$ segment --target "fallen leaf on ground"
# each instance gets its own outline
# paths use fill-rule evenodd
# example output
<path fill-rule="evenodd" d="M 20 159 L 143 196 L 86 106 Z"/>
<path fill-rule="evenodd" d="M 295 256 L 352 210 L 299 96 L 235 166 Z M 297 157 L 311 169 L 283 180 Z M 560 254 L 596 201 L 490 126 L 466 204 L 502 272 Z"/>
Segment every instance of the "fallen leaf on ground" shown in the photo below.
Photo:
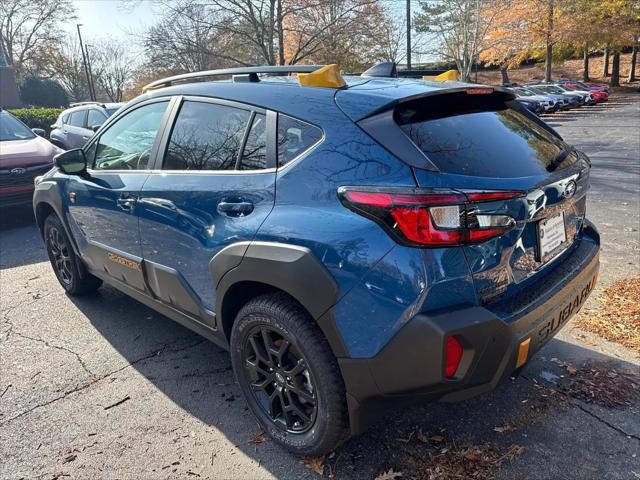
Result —
<path fill-rule="evenodd" d="M 259 432 L 249 439 L 248 443 L 251 444 L 260 444 L 265 442 L 266 440 L 266 436 L 265 432 Z"/>
<path fill-rule="evenodd" d="M 494 427 L 493 429 L 495 432 L 502 433 L 510 431 L 515 430 L 514 426 L 508 423 L 506 425 Z"/>
<path fill-rule="evenodd" d="M 300 461 L 302 465 L 318 474 L 322 476 L 324 472 L 324 456 L 322 457 L 306 457 L 301 459 Z"/>
<path fill-rule="evenodd" d="M 395 472 L 392 467 L 391 469 L 376 476 L 374 480 L 395 480 L 403 476 L 401 472 Z"/>

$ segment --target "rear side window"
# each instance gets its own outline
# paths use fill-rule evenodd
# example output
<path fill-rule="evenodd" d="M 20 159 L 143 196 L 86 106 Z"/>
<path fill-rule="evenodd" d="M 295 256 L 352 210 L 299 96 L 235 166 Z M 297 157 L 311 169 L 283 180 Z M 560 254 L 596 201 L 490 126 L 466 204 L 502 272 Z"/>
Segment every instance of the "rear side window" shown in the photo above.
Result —
<path fill-rule="evenodd" d="M 165 157 L 163 169 L 168 170 L 233 170 L 236 166 L 245 132 L 251 113 L 248 111 L 223 105 L 201 102 L 185 101 L 179 112 L 171 134 Z"/>
<path fill-rule="evenodd" d="M 523 115 L 507 107 L 502 100 L 493 96 L 462 94 L 436 96 L 411 103 L 398 109 L 395 114 L 396 121 L 404 132 L 426 156 L 434 164 L 443 172 L 473 176 L 490 177 L 511 177 L 532 176 L 547 173 L 547 168 L 558 154 L 567 147 L 562 141 Z M 567 166 L 570 162 L 564 162 L 559 168 Z"/>
<path fill-rule="evenodd" d="M 101 112 L 92 108 L 88 113 L 87 122 L 87 126 L 90 128 L 101 125 L 107 120 L 106 116 Z"/>
<path fill-rule="evenodd" d="M 279 113 L 278 120 L 278 167 L 282 167 L 306 151 L 320 141 L 323 135 L 322 130 L 317 127 L 285 115 Z"/>
<path fill-rule="evenodd" d="M 85 126 L 84 125 L 84 120 L 86 112 L 86 110 L 83 110 L 79 111 L 71 112 L 68 124 L 72 126 L 81 127 Z"/>

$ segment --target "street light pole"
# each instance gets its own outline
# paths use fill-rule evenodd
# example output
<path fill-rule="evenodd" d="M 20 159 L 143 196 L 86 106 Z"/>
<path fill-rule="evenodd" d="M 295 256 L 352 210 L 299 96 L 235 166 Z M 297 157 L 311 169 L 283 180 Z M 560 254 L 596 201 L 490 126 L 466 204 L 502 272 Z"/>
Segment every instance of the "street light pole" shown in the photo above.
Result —
<path fill-rule="evenodd" d="M 406 49 L 406 58 L 407 70 L 411 70 L 412 66 L 411 65 L 411 0 L 406 0 L 406 42 L 407 40 Z"/>
<path fill-rule="evenodd" d="M 91 68 L 91 63 L 89 55 L 89 51 L 88 49 L 90 45 L 86 44 L 85 47 L 86 59 L 88 68 L 90 83 L 90 85 L 91 95 L 94 102 L 97 98 L 95 90 L 95 86 L 93 78 L 93 76 Z"/>
<path fill-rule="evenodd" d="M 92 101 L 95 101 L 94 94 L 91 85 L 91 80 L 87 64 L 87 61 L 83 43 L 82 40 L 80 29 L 81 24 L 77 24 L 77 30 L 79 38 L 83 59 L 83 63 L 90 95 Z"/>

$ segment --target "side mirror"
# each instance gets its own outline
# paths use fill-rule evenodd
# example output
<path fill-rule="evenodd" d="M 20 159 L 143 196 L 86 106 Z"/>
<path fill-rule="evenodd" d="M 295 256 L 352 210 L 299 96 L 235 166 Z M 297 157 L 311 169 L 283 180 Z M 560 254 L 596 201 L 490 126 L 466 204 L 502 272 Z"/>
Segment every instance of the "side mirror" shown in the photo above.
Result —
<path fill-rule="evenodd" d="M 100 125 L 94 125 L 89 128 L 94 132 L 95 132 L 102 126 Z"/>
<path fill-rule="evenodd" d="M 46 137 L 46 133 L 44 129 L 37 128 L 34 128 L 33 127 L 32 132 L 38 136 L 42 137 Z"/>
<path fill-rule="evenodd" d="M 54 163 L 63 173 L 73 175 L 81 175 L 85 173 L 87 168 L 85 155 L 83 149 L 73 149 L 54 156 Z"/>

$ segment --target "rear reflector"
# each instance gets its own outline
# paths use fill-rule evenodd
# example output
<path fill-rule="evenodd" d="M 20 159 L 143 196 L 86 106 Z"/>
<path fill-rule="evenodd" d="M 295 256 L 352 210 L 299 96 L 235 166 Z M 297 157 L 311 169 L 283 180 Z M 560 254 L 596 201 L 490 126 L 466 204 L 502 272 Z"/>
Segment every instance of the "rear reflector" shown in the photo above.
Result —
<path fill-rule="evenodd" d="M 511 216 L 500 214 L 478 214 L 472 204 L 480 202 L 506 200 L 522 196 L 522 192 L 466 192 L 447 190 L 433 190 L 428 192 L 412 190 L 403 190 L 383 191 L 358 187 L 340 187 L 339 195 L 344 205 L 354 211 L 377 222 L 395 239 L 400 243 L 413 246 L 450 246 L 481 242 L 505 233 L 515 225 L 515 220 Z"/>
<path fill-rule="evenodd" d="M 459 366 L 463 354 L 463 350 L 462 346 L 458 340 L 454 337 L 448 337 L 447 339 L 445 355 L 445 377 L 449 379 L 453 378 Z"/>
<path fill-rule="evenodd" d="M 521 342 L 519 346 L 518 355 L 516 364 L 516 368 L 518 368 L 525 364 L 528 356 L 529 349 L 531 338 L 527 338 L 527 339 Z"/>

